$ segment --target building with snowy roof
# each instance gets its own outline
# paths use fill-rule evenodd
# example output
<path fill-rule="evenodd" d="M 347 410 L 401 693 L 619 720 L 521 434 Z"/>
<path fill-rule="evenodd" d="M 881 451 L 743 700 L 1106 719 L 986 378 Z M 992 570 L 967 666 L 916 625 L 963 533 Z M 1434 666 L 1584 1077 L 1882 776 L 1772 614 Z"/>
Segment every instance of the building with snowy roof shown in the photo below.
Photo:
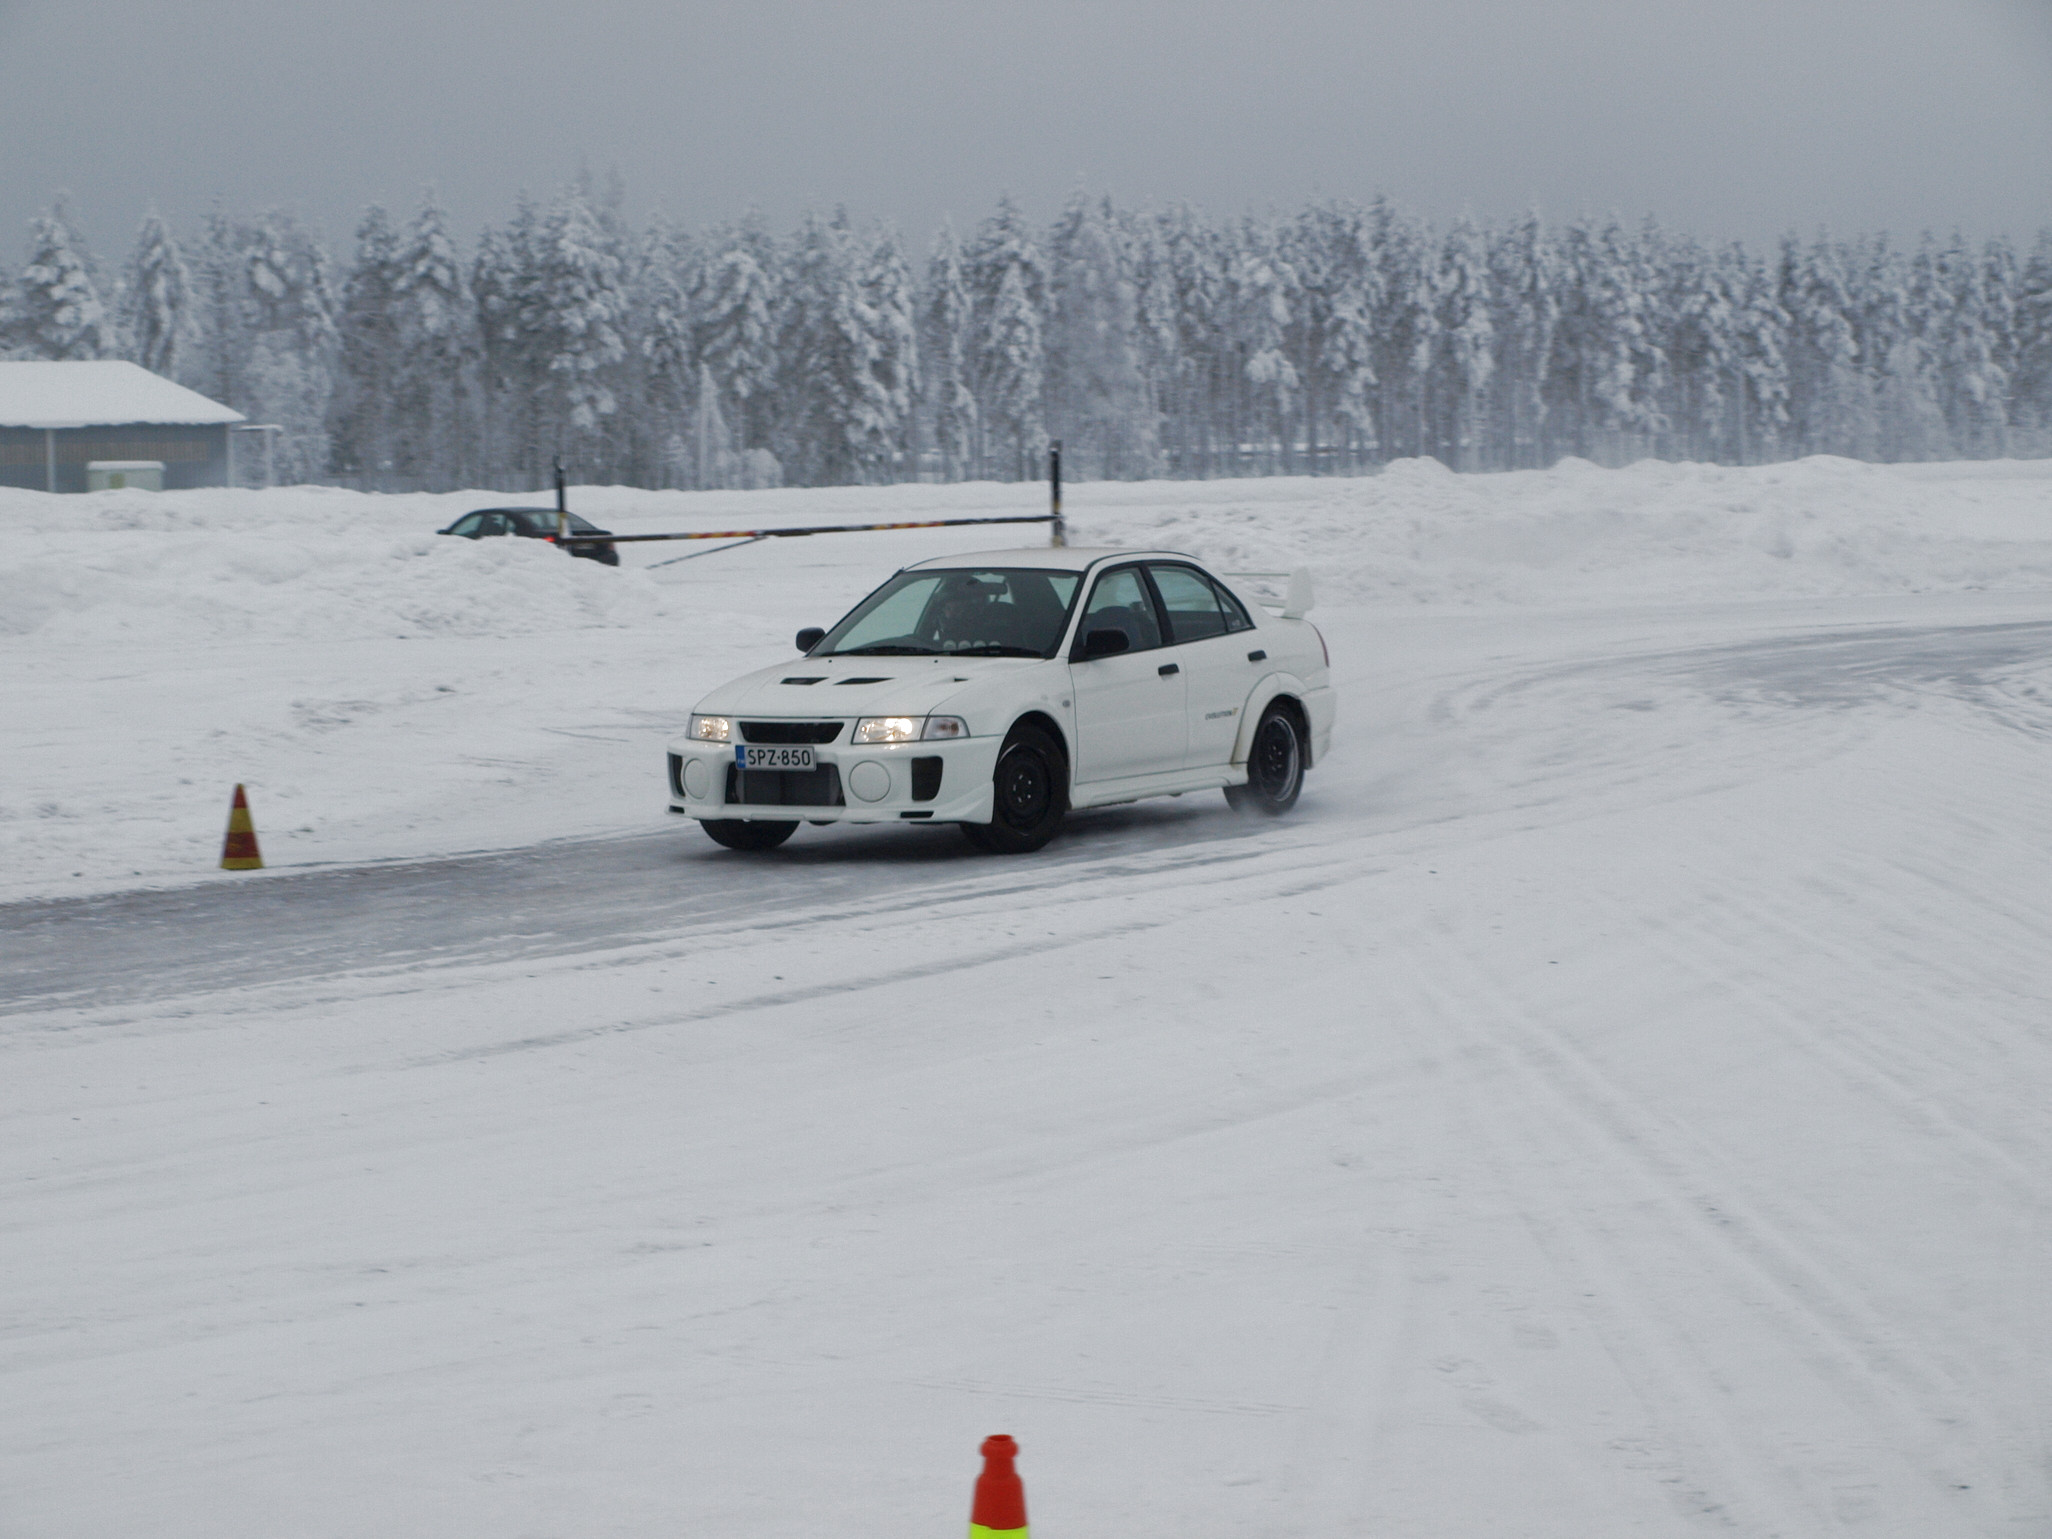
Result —
<path fill-rule="evenodd" d="M 245 421 L 244 415 L 128 361 L 0 361 L 0 485 L 58 492 L 79 492 L 111 485 L 159 486 L 165 489 L 229 484 L 232 476 L 231 430 Z"/>

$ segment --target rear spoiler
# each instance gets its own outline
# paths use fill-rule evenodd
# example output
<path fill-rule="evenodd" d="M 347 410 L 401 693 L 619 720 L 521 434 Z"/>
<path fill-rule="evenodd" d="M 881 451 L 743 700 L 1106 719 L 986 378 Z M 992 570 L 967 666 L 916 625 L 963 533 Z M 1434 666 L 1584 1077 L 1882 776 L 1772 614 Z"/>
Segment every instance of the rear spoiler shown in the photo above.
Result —
<path fill-rule="evenodd" d="M 1251 587 L 1248 591 L 1263 607 L 1276 612 L 1283 618 L 1302 619 L 1316 604 L 1310 568 L 1300 566 L 1286 573 L 1269 571 L 1222 572 L 1222 576 L 1237 580 L 1253 580 L 1263 585 Z M 1276 583 L 1287 584 L 1278 595 L 1274 588 Z"/>

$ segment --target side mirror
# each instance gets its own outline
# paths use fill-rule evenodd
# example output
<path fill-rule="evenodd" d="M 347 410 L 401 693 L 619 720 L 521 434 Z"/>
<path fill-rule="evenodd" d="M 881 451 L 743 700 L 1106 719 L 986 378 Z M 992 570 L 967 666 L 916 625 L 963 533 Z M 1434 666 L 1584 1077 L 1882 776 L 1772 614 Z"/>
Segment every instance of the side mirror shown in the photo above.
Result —
<path fill-rule="evenodd" d="M 1088 632 L 1085 636 L 1080 660 L 1086 661 L 1127 652 L 1131 646 L 1130 638 L 1120 629 L 1096 629 Z"/>
<path fill-rule="evenodd" d="M 826 632 L 824 628 L 814 626 L 801 629 L 796 635 L 796 645 L 801 654 L 807 654 L 824 639 Z"/>

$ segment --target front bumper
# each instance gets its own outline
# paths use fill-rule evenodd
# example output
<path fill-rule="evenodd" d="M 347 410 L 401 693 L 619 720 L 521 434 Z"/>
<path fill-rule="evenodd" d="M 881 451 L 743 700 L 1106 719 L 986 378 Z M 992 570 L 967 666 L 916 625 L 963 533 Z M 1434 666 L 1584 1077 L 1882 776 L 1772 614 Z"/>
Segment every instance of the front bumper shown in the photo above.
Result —
<path fill-rule="evenodd" d="M 809 774 L 737 770 L 733 745 L 680 739 L 669 744 L 667 776 L 671 810 L 697 818 L 852 823 L 988 823 L 992 818 L 994 768 L 1002 740 L 992 737 L 882 745 L 827 744 L 814 748 L 817 770 Z"/>

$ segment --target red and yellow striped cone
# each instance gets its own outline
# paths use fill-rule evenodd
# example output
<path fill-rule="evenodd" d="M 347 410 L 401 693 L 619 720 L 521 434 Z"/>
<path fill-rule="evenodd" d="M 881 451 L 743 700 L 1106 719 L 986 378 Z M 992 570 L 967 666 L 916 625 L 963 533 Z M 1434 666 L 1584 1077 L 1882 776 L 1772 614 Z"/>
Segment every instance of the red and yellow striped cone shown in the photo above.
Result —
<path fill-rule="evenodd" d="M 237 784 L 234 791 L 221 864 L 223 870 L 246 870 L 261 869 L 263 865 L 244 788 L 241 784 Z"/>
<path fill-rule="evenodd" d="M 995 1435 L 980 1445 L 985 1467 L 976 1481 L 968 1539 L 1029 1539 L 1023 1485 L 1014 1467 L 1019 1445 L 1008 1435 Z"/>

